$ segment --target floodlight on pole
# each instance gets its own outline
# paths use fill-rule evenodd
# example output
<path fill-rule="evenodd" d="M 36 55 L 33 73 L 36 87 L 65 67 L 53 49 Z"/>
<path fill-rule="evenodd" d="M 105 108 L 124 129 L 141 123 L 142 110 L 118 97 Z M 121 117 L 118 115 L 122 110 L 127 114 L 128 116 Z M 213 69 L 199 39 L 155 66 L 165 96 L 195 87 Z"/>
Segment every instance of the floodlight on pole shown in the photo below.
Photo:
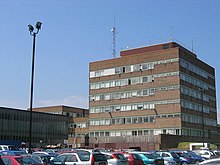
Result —
<path fill-rule="evenodd" d="M 31 79 L 31 83 L 30 100 L 30 110 L 29 108 L 30 114 L 30 118 L 29 122 L 30 120 L 29 131 L 29 153 L 31 153 L 32 137 L 32 115 L 33 99 L 33 94 L 34 78 L 34 67 L 35 61 L 34 63 L 35 59 L 35 45 L 36 35 L 39 31 L 41 28 L 42 23 L 41 22 L 37 22 L 35 27 L 36 29 L 36 31 L 33 30 L 35 30 L 33 26 L 29 24 L 28 26 L 29 30 L 31 36 L 33 36 L 33 43 L 32 60 L 32 66 Z"/>

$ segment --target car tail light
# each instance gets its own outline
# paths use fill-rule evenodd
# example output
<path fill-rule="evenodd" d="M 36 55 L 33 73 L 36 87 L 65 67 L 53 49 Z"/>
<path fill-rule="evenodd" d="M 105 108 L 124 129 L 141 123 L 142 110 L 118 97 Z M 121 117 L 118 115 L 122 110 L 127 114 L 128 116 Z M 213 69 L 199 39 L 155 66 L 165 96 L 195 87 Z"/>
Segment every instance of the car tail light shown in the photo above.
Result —
<path fill-rule="evenodd" d="M 114 159 L 118 159 L 116 155 L 112 154 L 112 158 Z"/>
<path fill-rule="evenodd" d="M 91 165 L 95 165 L 95 160 L 93 154 L 91 160 Z"/>

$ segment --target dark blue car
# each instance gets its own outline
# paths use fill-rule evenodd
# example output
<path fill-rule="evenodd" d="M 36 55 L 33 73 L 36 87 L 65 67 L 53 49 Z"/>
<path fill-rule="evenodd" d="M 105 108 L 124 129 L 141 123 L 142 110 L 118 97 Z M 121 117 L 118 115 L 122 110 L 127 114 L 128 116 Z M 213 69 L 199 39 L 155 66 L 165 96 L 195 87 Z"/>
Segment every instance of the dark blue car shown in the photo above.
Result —
<path fill-rule="evenodd" d="M 204 159 L 199 155 L 192 151 L 188 151 L 188 152 L 192 159 L 193 158 L 194 159 L 196 164 L 197 164 L 203 161 Z"/>
<path fill-rule="evenodd" d="M 24 151 L 14 150 L 16 151 L 10 150 L 5 150 L 7 151 L 2 151 L 1 150 L 0 155 L 6 155 L 15 156 L 26 155 L 28 154 Z"/>

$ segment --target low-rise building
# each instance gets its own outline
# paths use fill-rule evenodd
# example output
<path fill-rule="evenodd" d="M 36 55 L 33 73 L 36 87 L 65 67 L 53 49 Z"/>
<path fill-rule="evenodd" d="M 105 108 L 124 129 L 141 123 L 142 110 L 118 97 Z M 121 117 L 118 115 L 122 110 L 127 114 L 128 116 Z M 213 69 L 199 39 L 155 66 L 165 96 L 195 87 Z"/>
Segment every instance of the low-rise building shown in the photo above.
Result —
<path fill-rule="evenodd" d="M 68 117 L 63 115 L 55 114 L 47 114 L 40 112 L 34 112 L 33 110 L 32 115 L 32 145 L 37 146 L 43 145 L 46 144 L 53 144 L 64 143 L 64 139 L 68 139 Z M 27 145 L 27 147 L 29 142 L 30 122 L 30 111 L 19 109 L 0 107 L 0 140 L 4 141 L 20 141 Z"/>
<path fill-rule="evenodd" d="M 60 105 L 62 106 L 53 106 L 45 107 L 33 108 L 33 111 L 48 113 L 54 114 L 58 114 L 68 116 L 68 138 L 66 142 L 65 143 L 71 148 L 76 148 L 81 146 L 81 137 L 83 137 L 83 138 L 88 134 L 89 124 L 89 110 L 87 109 L 73 107 L 67 106 Z"/>

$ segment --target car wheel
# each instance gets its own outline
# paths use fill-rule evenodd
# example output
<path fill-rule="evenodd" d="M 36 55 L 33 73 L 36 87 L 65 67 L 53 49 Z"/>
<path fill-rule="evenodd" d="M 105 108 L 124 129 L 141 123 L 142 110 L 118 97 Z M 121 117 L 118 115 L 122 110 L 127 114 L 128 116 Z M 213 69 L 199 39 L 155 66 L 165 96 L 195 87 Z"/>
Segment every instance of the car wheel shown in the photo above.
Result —
<path fill-rule="evenodd" d="M 188 165 L 188 163 L 186 162 L 182 162 L 181 165 Z"/>
<path fill-rule="evenodd" d="M 197 161 L 194 163 L 198 165 L 198 164 L 201 162 Z"/>

